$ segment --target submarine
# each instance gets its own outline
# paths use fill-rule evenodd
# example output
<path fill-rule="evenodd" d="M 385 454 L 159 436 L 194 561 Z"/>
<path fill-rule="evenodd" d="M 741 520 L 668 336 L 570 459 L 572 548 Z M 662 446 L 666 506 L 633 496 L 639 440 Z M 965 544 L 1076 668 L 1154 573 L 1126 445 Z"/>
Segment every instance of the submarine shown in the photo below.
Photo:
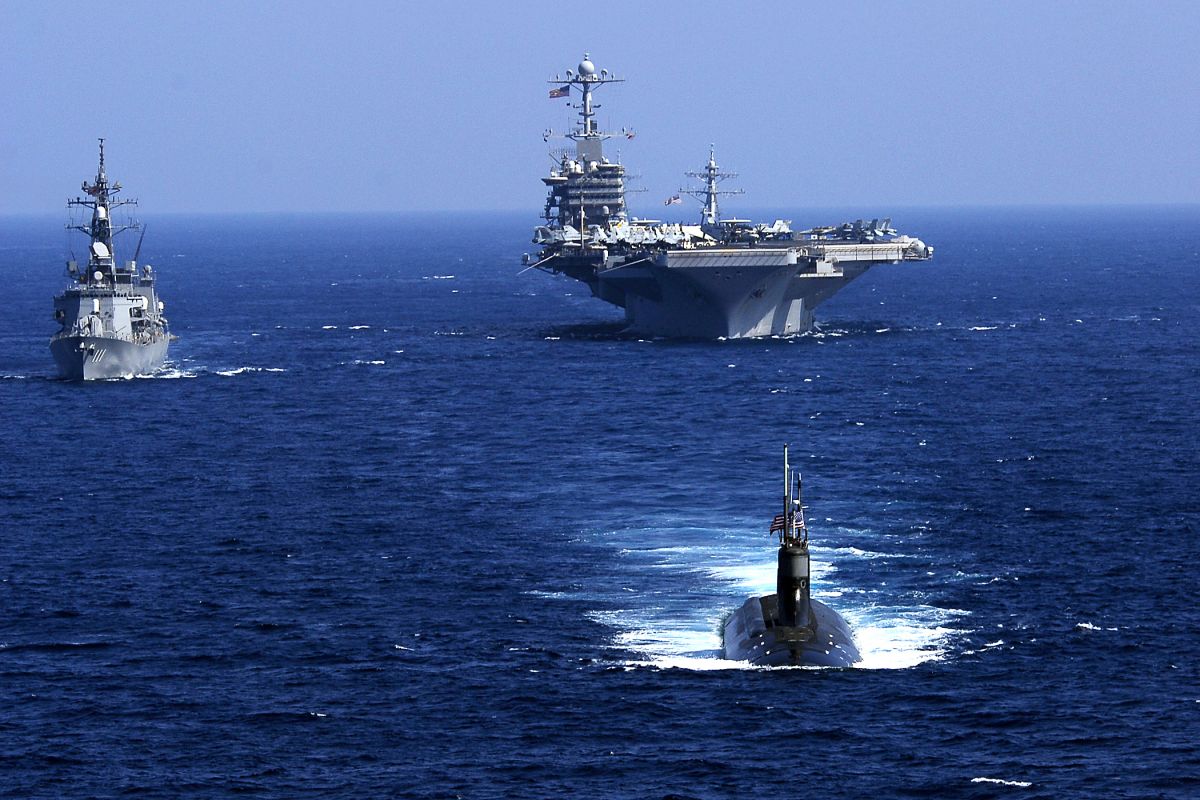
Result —
<path fill-rule="evenodd" d="M 749 599 L 728 617 L 723 628 L 723 656 L 726 660 L 745 661 L 761 666 L 800 666 L 849 667 L 861 660 L 849 626 L 835 610 L 811 597 L 810 558 L 808 535 L 801 498 L 801 475 L 792 471 L 788 461 L 788 447 L 784 446 L 784 509 L 772 519 L 769 532 L 779 537 L 776 593 Z"/>

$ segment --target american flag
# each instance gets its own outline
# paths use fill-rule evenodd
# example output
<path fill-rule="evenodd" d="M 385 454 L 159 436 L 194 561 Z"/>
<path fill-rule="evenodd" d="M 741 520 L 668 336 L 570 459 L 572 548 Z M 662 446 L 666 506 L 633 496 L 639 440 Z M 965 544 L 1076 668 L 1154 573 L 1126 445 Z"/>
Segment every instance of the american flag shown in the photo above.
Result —
<path fill-rule="evenodd" d="M 549 90 L 549 98 L 554 99 L 568 97 L 569 95 L 569 85 L 565 85 L 563 86 Z"/>
<path fill-rule="evenodd" d="M 667 206 L 673 205 L 682 204 L 682 198 L 678 195 L 674 195 L 664 201 L 664 205 Z"/>
<path fill-rule="evenodd" d="M 785 515 L 781 513 L 776 515 L 773 519 L 770 526 L 769 533 L 783 532 L 786 527 L 786 519 Z"/>

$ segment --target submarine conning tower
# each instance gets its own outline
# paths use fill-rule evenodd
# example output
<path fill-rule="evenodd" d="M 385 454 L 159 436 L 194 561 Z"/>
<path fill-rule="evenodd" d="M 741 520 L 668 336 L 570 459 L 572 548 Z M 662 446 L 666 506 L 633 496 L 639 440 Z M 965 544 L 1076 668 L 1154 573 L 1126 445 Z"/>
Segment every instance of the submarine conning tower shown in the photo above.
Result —
<path fill-rule="evenodd" d="M 784 460 L 785 480 L 784 512 L 775 519 L 772 530 L 778 532 L 780 540 L 777 571 L 778 624 L 788 628 L 808 627 L 812 618 L 810 595 L 810 558 L 808 544 L 808 534 L 804 518 L 801 500 L 801 475 L 791 471 L 785 444 Z"/>
<path fill-rule="evenodd" d="M 785 445 L 785 487 L 783 512 L 774 516 L 770 525 L 770 532 L 779 536 L 776 594 L 748 598 L 740 608 L 729 615 L 722 628 L 723 655 L 726 659 L 746 661 L 763 666 L 816 666 L 849 667 L 861 660 L 849 626 L 833 609 L 811 596 L 809 541 L 801 499 L 801 477 L 790 469 Z"/>

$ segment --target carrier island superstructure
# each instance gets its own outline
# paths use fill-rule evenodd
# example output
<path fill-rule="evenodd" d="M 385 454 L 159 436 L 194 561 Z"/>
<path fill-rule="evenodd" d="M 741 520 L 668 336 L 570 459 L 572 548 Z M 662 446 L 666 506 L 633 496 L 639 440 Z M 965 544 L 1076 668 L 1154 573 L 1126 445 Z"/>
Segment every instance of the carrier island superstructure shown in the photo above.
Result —
<path fill-rule="evenodd" d="M 602 86 L 623 80 L 596 68 L 586 53 L 578 67 L 551 81 L 551 97 L 577 96 L 578 125 L 561 136 L 574 142 L 574 147 L 551 152 L 556 165 L 542 181 L 549 187 L 542 226 L 537 227 L 533 240 L 541 252 L 525 256 L 525 265 L 585 282 L 595 297 L 624 308 L 630 332 L 669 337 L 732 338 L 790 334 L 811 329 L 815 307 L 876 264 L 929 260 L 934 250 L 918 239 L 897 234 L 888 220 L 859 221 L 793 232 L 787 220 L 758 225 L 748 220 L 722 218 L 719 211 L 720 183 L 734 174 L 721 171 L 712 151 L 705 169 L 689 174 L 702 182 L 693 192 L 704 203 L 698 224 L 682 224 L 630 217 L 625 204 L 625 167 L 605 157 L 604 142 L 612 137 L 632 138 L 632 132 L 608 133 L 597 129 L 594 92 Z M 546 141 L 558 134 L 547 130 Z"/>
<path fill-rule="evenodd" d="M 70 381 L 129 377 L 155 372 L 165 361 L 169 338 L 163 306 L 156 293 L 154 270 L 149 265 L 137 266 L 141 240 L 132 260 L 119 264 L 114 249 L 114 237 L 123 231 L 140 228 L 139 223 L 115 224 L 111 214 L 119 207 L 136 205 L 136 200 L 115 198 L 121 187 L 119 182 L 110 183 L 105 171 L 104 139 L 100 139 L 99 166 L 93 183 L 83 182 L 82 189 L 87 196 L 68 200 L 68 208 L 79 207 L 91 212 L 88 224 L 69 224 L 67 229 L 82 232 L 90 238 L 85 265 L 73 259 L 67 262 L 68 288 L 54 299 L 54 317 L 61 327 L 49 343 L 61 377 Z"/>

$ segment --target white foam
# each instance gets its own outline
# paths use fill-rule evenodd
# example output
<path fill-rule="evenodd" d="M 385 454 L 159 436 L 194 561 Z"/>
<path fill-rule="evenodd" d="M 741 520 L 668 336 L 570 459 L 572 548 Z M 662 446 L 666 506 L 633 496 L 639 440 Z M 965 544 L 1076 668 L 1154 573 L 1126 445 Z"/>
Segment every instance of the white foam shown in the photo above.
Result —
<path fill-rule="evenodd" d="M 1089 622 L 1080 622 L 1075 625 L 1075 630 L 1104 631 L 1117 631 L 1118 627 L 1103 627 L 1097 626 Z"/>
<path fill-rule="evenodd" d="M 990 331 L 997 330 L 999 326 L 974 326 L 976 327 L 971 327 L 967 330 L 974 331 Z"/>
<path fill-rule="evenodd" d="M 729 661 L 717 658 L 681 656 L 677 657 L 666 657 L 648 661 L 631 660 L 624 662 L 627 668 L 682 669 L 690 671 L 712 671 L 729 669 L 754 668 L 754 666 L 746 662 Z"/>
<path fill-rule="evenodd" d="M 139 376 L 140 377 L 151 379 L 171 379 L 194 378 L 198 377 L 197 373 L 187 370 L 182 370 L 175 368 L 165 368 L 151 375 Z"/>
<path fill-rule="evenodd" d="M 589 618 L 618 629 L 614 637 L 614 643 L 624 648 L 644 653 L 670 657 L 715 658 L 719 651 L 719 639 L 712 628 L 702 620 L 690 624 L 685 620 L 680 620 L 676 625 L 659 628 L 643 627 L 627 627 L 622 630 L 625 620 L 640 613 L 635 610 L 625 610 L 588 613 Z"/>
<path fill-rule="evenodd" d="M 605 537 L 632 567 L 619 610 L 592 613 L 588 616 L 612 629 L 614 645 L 637 653 L 628 664 L 666 668 L 703 669 L 752 668 L 748 663 L 722 661 L 721 629 L 727 616 L 748 597 L 774 592 L 775 565 L 758 538 L 735 529 L 719 530 L 666 524 L 607 533 Z M 942 658 L 957 630 L 949 623 L 968 612 L 925 605 L 890 605 L 879 600 L 893 595 L 889 587 L 850 587 L 838 582 L 839 562 L 845 564 L 872 558 L 906 558 L 903 554 L 876 552 L 848 546 L 813 548 L 812 576 L 814 597 L 835 599 L 831 604 L 850 624 L 862 661 L 855 667 L 869 669 L 902 669 Z M 695 576 L 700 585 L 676 598 L 664 591 L 644 588 L 660 585 L 663 570 Z M 641 605 L 631 604 L 631 598 L 647 600 Z M 853 535 L 868 535 L 868 531 L 852 531 Z M 696 544 L 679 545 L 680 540 Z"/>
<path fill-rule="evenodd" d="M 287 370 L 283 368 L 268 368 L 260 367 L 245 366 L 227 370 L 216 370 L 215 374 L 227 377 L 231 377 L 242 374 L 267 372 L 268 373 L 281 373 Z"/>
<path fill-rule="evenodd" d="M 704 570 L 711 576 L 725 583 L 734 584 L 739 595 L 758 594 L 769 594 L 774 592 L 776 587 L 775 564 L 768 558 L 761 563 L 745 563 L 708 567 Z M 821 586 L 831 573 L 836 572 L 836 567 L 826 561 L 813 560 L 810 565 L 810 575 L 814 585 L 814 593 L 825 591 Z"/>
<path fill-rule="evenodd" d="M 814 666 L 779 666 L 755 665 L 745 661 L 726 660 L 718 657 L 667 656 L 648 661 L 640 661 L 634 660 L 625 662 L 627 667 L 644 667 L 658 669 L 679 669 L 693 671 L 744 670 L 759 671 L 784 670 L 818 670 L 827 668 Z"/>
<path fill-rule="evenodd" d="M 361 330 L 368 329 L 372 326 L 368 325 L 355 325 L 349 327 L 349 330 Z"/>
<path fill-rule="evenodd" d="M 886 558 L 899 559 L 908 557 L 902 554 L 879 552 L 866 550 L 852 546 L 829 548 L 819 548 L 815 546 L 811 548 L 814 553 L 824 553 L 832 555 L 849 555 L 859 558 L 871 559 Z"/>
<path fill-rule="evenodd" d="M 905 669 L 943 658 L 948 640 L 956 631 L 939 623 L 947 621 L 954 615 L 942 609 L 925 606 L 906 610 L 879 607 L 866 611 L 842 607 L 843 615 L 851 626 L 862 660 L 856 667 L 868 669 Z"/>
<path fill-rule="evenodd" d="M 338 326 L 334 325 L 325 325 L 321 327 L 324 330 L 336 330 Z"/>
<path fill-rule="evenodd" d="M 971 780 L 972 783 L 989 783 L 1001 785 L 1025 788 L 1032 786 L 1032 782 L 1022 781 L 1013 781 L 1002 779 L 987 777 L 976 777 Z"/>

